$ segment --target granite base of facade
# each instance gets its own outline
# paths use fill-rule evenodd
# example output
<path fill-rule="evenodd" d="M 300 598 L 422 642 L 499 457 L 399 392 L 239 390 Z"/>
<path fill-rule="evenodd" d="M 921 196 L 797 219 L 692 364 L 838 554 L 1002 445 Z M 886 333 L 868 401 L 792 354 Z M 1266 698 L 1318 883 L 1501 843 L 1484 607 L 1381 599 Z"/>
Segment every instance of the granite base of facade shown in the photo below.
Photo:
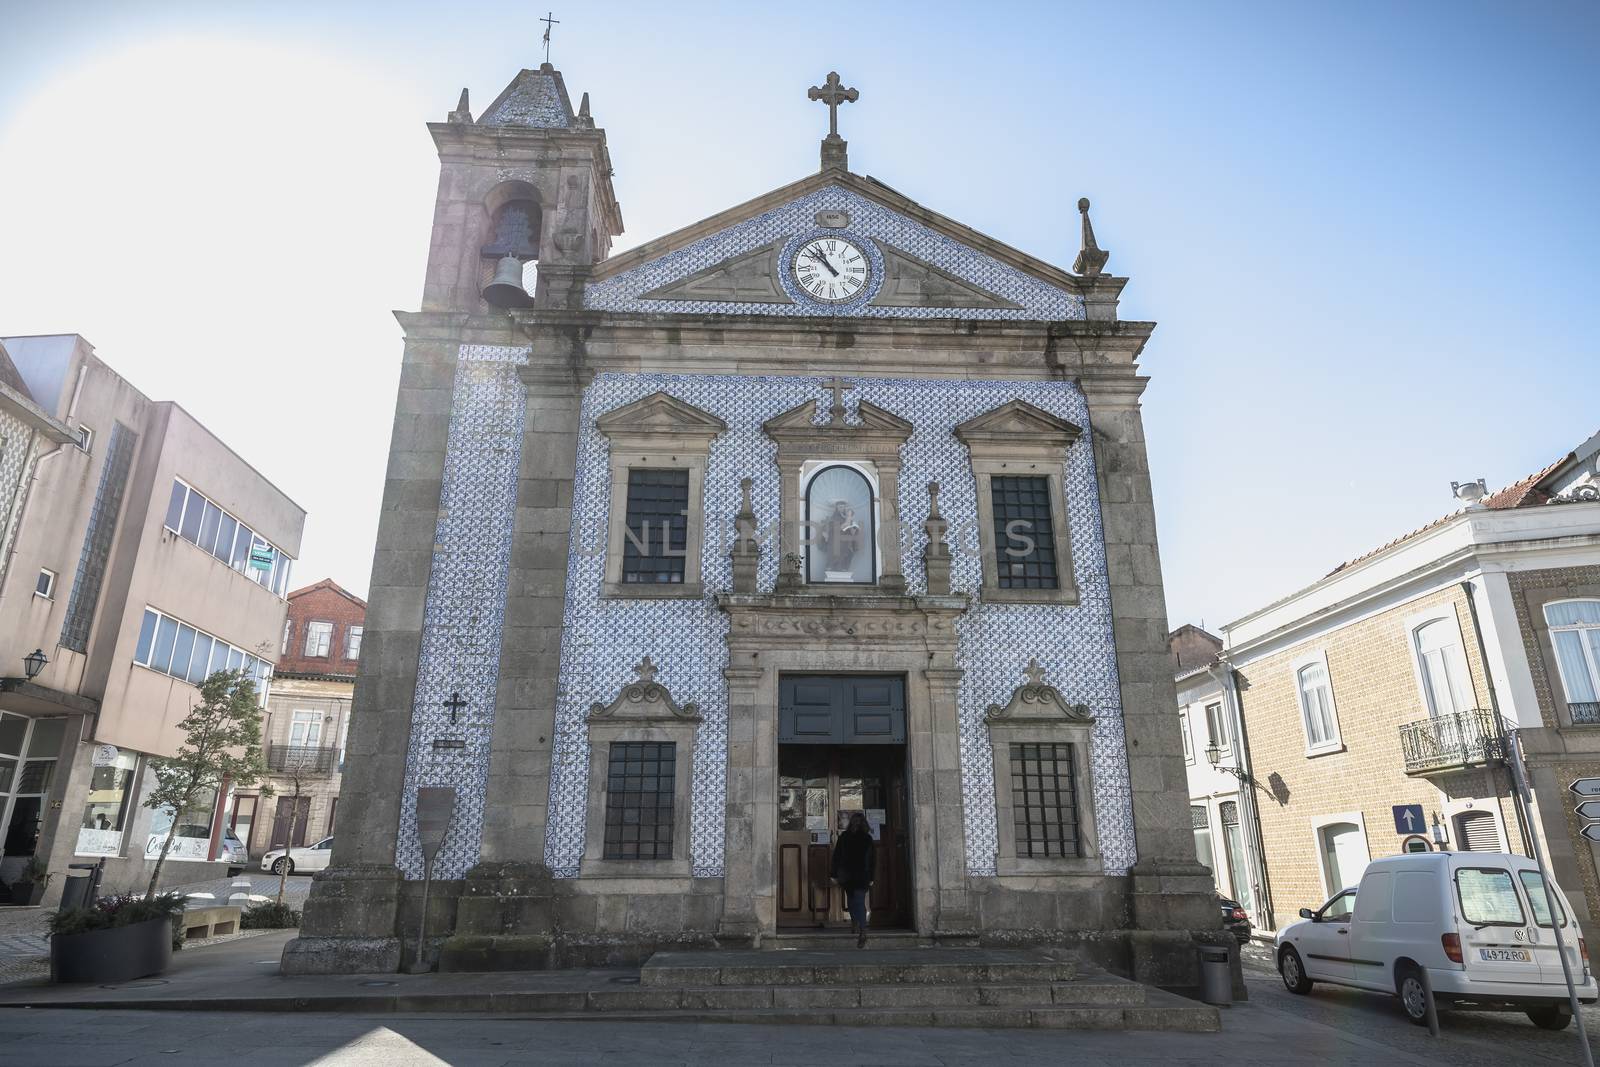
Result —
<path fill-rule="evenodd" d="M 648 880 L 599 878 L 555 879 L 536 864 L 480 864 L 465 878 L 432 883 L 429 888 L 426 963 L 440 971 L 469 972 L 636 966 L 660 950 L 771 947 L 786 933 L 807 934 L 807 927 L 731 934 L 723 929 L 724 893 L 721 879 Z M 1202 894 L 1188 893 L 1187 874 L 1146 877 L 1081 875 L 1046 878 L 1003 877 L 971 879 L 969 925 L 924 937 L 925 943 L 1068 947 L 1109 972 L 1182 993 L 1199 989 L 1199 943 L 1231 945 L 1231 937 L 1208 925 L 1218 915 L 1208 881 Z M 393 877 L 351 876 L 330 870 L 314 884 L 301 937 L 285 948 L 284 974 L 395 972 L 412 960 L 421 926 L 422 884 Z M 1158 886 L 1169 888 L 1161 917 L 1174 921 L 1201 914 L 1205 919 L 1170 928 L 1130 928 L 1137 909 L 1153 920 L 1148 900 L 1141 908 L 1133 898 Z M 378 929 L 386 913 L 390 926 Z"/>

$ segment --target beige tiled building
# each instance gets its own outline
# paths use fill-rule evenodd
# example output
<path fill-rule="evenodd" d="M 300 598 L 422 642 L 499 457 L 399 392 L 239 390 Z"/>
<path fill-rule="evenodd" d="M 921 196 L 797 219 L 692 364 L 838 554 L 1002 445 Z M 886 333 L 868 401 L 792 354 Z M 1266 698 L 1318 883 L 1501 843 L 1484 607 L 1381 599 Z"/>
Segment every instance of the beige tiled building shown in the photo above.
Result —
<path fill-rule="evenodd" d="M 264 737 L 271 797 L 254 788 L 236 799 L 233 828 L 254 859 L 271 849 L 312 844 L 335 833 L 350 713 L 365 624 L 366 602 L 330 580 L 326 579 L 288 593 L 288 612 L 268 706 Z"/>
<path fill-rule="evenodd" d="M 1225 658 L 1239 696 L 1246 771 L 1255 785 L 1267 881 L 1265 925 L 1279 925 L 1357 879 L 1369 859 L 1410 849 L 1507 850 L 1527 854 L 1536 831 L 1554 859 L 1556 873 L 1588 920 L 1600 912 L 1593 849 L 1579 836 L 1567 787 L 1576 776 L 1600 774 L 1600 593 L 1600 495 L 1595 492 L 1598 436 L 1546 469 L 1492 495 L 1473 484 L 1456 487 L 1465 508 L 1339 567 L 1317 583 L 1225 626 Z M 1523 820 L 1514 804 L 1506 737 L 1513 730 L 1524 740 L 1535 789 L 1532 826 Z"/>
<path fill-rule="evenodd" d="M 0 883 L 12 883 L 31 857 L 39 856 L 58 877 L 70 863 L 106 859 L 105 889 L 131 888 L 145 881 L 162 836 L 176 816 L 180 830 L 163 877 L 167 882 L 197 881 L 225 870 L 217 861 L 229 798 L 212 798 L 202 808 L 177 814 L 142 807 L 152 756 L 173 755 L 182 739 L 177 726 L 197 697 L 196 682 L 223 667 L 245 669 L 266 689 L 279 645 L 289 566 L 299 550 L 304 512 L 178 404 L 151 400 L 94 354 L 93 346 L 76 334 L 3 339 L 19 378 L 38 407 L 70 430 L 72 443 L 53 449 L 42 441 L 0 588 L 0 733 Z M 56 877 L 45 903 L 59 894 L 64 879 Z M 44 663 L 23 663 L 36 650 Z"/>

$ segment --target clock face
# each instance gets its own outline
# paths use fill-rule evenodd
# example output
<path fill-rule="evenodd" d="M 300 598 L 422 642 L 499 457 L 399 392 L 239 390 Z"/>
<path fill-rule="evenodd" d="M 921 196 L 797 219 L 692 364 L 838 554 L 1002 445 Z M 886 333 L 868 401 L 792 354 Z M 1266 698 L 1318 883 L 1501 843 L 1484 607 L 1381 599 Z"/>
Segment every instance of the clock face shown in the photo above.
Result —
<path fill-rule="evenodd" d="M 827 303 L 843 303 L 853 300 L 866 288 L 869 278 L 869 261 L 864 251 L 851 241 L 839 237 L 825 236 L 812 239 L 801 246 L 795 256 L 793 270 L 796 283 L 813 299 Z"/>

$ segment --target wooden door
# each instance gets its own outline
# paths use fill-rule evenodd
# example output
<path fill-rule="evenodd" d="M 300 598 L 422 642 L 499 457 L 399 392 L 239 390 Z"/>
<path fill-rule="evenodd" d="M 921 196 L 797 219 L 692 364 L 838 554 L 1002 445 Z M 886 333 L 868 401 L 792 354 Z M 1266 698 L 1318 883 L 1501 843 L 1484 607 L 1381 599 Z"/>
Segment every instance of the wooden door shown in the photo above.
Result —
<path fill-rule="evenodd" d="M 278 797 L 273 824 L 269 849 L 278 849 L 288 847 L 301 847 L 305 845 L 310 803 L 310 797 Z"/>
<path fill-rule="evenodd" d="M 832 848 L 854 812 L 862 812 L 876 828 L 875 880 L 869 903 L 869 926 L 894 927 L 906 925 L 910 897 L 903 747 L 886 745 L 852 746 L 784 745 L 780 746 L 777 860 L 777 922 L 784 927 L 842 926 L 849 922 L 843 891 L 830 883 Z"/>

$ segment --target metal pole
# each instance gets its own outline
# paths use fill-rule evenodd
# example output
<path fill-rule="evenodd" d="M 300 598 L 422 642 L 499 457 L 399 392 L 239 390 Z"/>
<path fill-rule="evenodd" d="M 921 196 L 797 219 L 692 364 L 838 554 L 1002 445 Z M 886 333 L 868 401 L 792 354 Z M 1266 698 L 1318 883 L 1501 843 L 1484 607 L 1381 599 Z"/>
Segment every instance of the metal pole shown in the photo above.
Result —
<path fill-rule="evenodd" d="M 1577 1025 L 1585 1067 L 1596 1067 L 1572 976 L 1560 920 L 1566 915 L 1552 893 L 1553 875 L 1546 866 L 1538 833 L 1534 832 L 1530 837 L 1530 845 L 1544 885 L 1544 894 L 1568 992 L 1570 1007 Z M 1508 753 L 1517 787 L 1515 793 L 1518 804 L 1531 827 L 1531 814 L 1525 809 L 1531 798 L 1524 770 L 1522 748 L 1518 730 L 1508 732 L 1509 749 Z"/>
<path fill-rule="evenodd" d="M 425 961 L 425 947 L 427 923 L 427 912 L 431 875 L 432 856 L 424 854 L 424 882 L 421 901 L 421 911 L 418 938 L 410 973 L 424 973 L 429 969 Z"/>
<path fill-rule="evenodd" d="M 1425 995 L 1425 1011 L 1427 1023 L 1431 1036 L 1437 1039 L 1440 1035 L 1440 1027 L 1436 1004 L 1427 967 L 1420 967 L 1419 972 Z"/>

